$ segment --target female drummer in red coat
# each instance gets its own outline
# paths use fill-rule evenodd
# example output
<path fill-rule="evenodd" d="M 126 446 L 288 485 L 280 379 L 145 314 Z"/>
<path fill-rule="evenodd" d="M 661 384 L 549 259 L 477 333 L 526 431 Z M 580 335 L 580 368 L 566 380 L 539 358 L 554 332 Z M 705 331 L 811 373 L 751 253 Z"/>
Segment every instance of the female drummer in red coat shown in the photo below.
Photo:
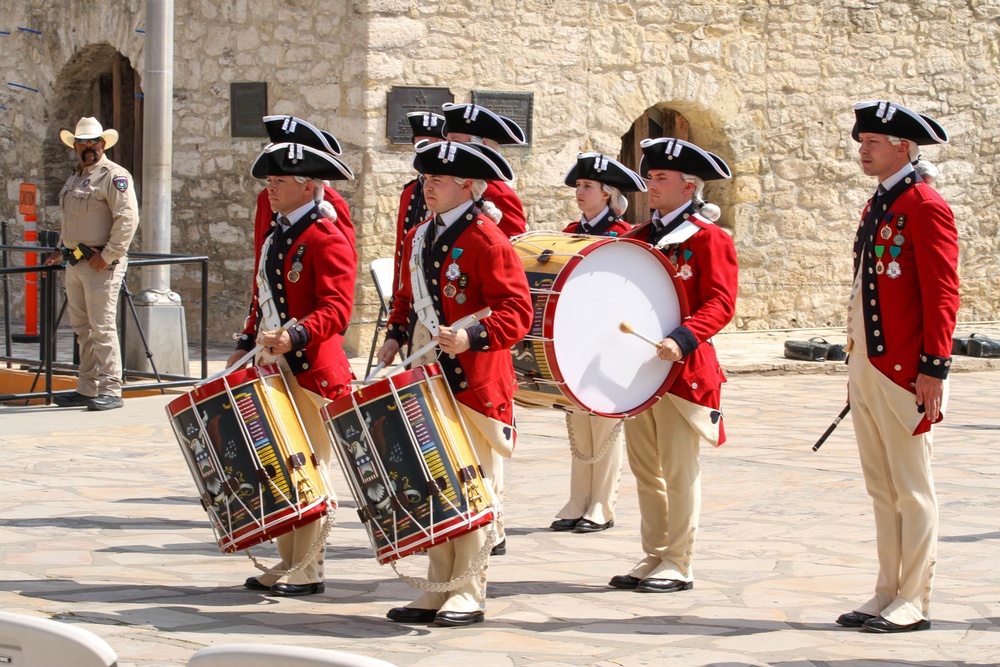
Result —
<path fill-rule="evenodd" d="M 488 483 L 500 458 L 511 456 L 514 445 L 513 395 L 516 385 L 510 348 L 529 332 L 533 311 L 526 277 L 517 253 L 497 224 L 474 204 L 488 180 L 511 179 L 510 167 L 497 152 L 480 145 L 443 142 L 437 144 L 417 143 L 413 166 L 425 176 L 424 192 L 428 207 L 436 215 L 409 232 L 404 241 L 401 284 L 393 296 L 386 341 L 376 355 L 385 364 L 391 363 L 402 344 L 410 340 L 416 348 L 433 336 L 441 349 L 437 359 L 454 394 Z M 470 570 L 476 570 L 467 582 L 447 592 L 424 592 L 408 606 L 391 609 L 387 615 L 392 621 L 457 626 L 483 622 L 485 606 L 488 526 L 429 549 L 429 582 L 449 582 Z M 451 329 L 451 323 L 489 307 L 491 315 L 464 329 Z M 409 326 L 411 310 L 418 319 L 411 333 Z M 419 361 L 424 364 L 434 360 L 433 354 Z"/>
<path fill-rule="evenodd" d="M 677 270 L 688 301 L 690 317 L 663 338 L 656 352 L 661 359 L 679 362 L 682 370 L 667 392 L 656 404 L 625 423 L 626 444 L 630 466 L 636 478 L 641 519 L 641 541 L 645 556 L 628 574 L 612 577 L 611 587 L 649 592 L 674 592 L 693 588 L 692 562 L 701 501 L 699 451 L 701 440 L 717 446 L 725 442 L 721 410 L 721 384 L 726 381 L 710 339 L 734 317 L 738 268 L 734 243 L 728 234 L 714 224 L 720 210 L 701 200 L 704 181 L 731 177 L 730 169 L 721 158 L 683 140 L 664 138 L 643 140 L 640 173 L 647 181 L 650 205 L 656 209 L 646 228 L 645 240 L 665 254 Z"/>
<path fill-rule="evenodd" d="M 356 274 L 354 248 L 337 225 L 322 214 L 324 180 L 354 178 L 350 168 L 333 155 L 296 143 L 280 143 L 268 145 L 253 164 L 252 176 L 268 179 L 269 204 L 278 214 L 278 221 L 256 254 L 256 273 L 250 315 L 228 364 L 232 365 L 257 343 L 265 346 L 256 363 L 278 363 L 283 371 L 312 448 L 323 467 L 328 465 L 331 447 L 318 409 L 349 390 L 353 374 L 342 346 L 342 334 L 350 322 Z M 280 576 L 270 572 L 247 579 L 243 586 L 281 596 L 300 596 L 324 591 L 323 549 L 306 558 L 322 535 L 323 521 L 315 521 L 276 538 L 281 564 L 275 570 L 299 568 L 280 583 Z M 300 321 L 285 330 L 280 328 L 293 318 Z"/>
<path fill-rule="evenodd" d="M 571 448 L 570 498 L 550 526 L 551 530 L 587 533 L 603 531 L 613 526 L 622 462 L 622 420 L 575 412 L 566 414 L 567 427 Z M 575 199 L 582 216 L 562 230 L 567 233 L 601 236 L 620 236 L 632 228 L 622 217 L 628 203 L 622 192 L 645 191 L 646 187 L 640 176 L 609 156 L 598 153 L 578 153 L 576 164 L 565 177 L 565 185 L 576 189 Z"/>

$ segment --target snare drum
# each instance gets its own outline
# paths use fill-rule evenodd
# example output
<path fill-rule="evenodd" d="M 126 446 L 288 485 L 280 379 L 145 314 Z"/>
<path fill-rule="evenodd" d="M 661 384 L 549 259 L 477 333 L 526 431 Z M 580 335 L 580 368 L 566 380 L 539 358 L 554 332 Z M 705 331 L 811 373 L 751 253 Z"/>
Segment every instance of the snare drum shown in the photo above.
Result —
<path fill-rule="evenodd" d="M 222 551 L 228 553 L 251 547 L 321 518 L 327 510 L 337 507 L 324 471 L 319 466 L 281 373 L 276 363 L 237 371 L 200 386 L 167 405 L 167 413 L 208 515 Z"/>
<path fill-rule="evenodd" d="M 323 407 L 321 412 L 332 443 L 373 544 L 378 562 L 384 564 L 463 535 L 495 520 L 491 493 L 448 384 L 437 363 L 401 372 L 364 387 Z"/>
<path fill-rule="evenodd" d="M 687 299 L 674 269 L 663 255 L 644 242 L 632 239 L 546 232 L 528 232 L 511 240 L 522 260 L 533 298 L 534 316 L 531 333 L 511 349 L 518 381 L 515 402 L 529 407 L 557 407 L 609 417 L 627 417 L 643 411 L 665 394 L 681 368 L 676 364 L 658 359 L 655 347 L 637 337 L 622 332 L 618 326 L 626 321 L 638 332 L 659 341 L 687 317 Z"/>

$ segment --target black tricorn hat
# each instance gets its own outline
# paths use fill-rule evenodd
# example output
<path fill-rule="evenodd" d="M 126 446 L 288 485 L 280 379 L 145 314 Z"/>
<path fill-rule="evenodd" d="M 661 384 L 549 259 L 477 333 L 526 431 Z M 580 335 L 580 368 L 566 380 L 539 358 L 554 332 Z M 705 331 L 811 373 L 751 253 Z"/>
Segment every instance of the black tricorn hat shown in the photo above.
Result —
<path fill-rule="evenodd" d="M 673 138 L 660 138 L 656 139 L 644 139 L 639 143 L 643 153 L 640 163 L 640 174 L 647 179 L 650 170 L 667 170 L 676 171 L 696 176 L 705 181 L 729 178 L 733 175 L 728 166 L 722 158 L 689 142 Z"/>
<path fill-rule="evenodd" d="M 467 134 L 495 141 L 499 144 L 526 144 L 525 135 L 522 129 L 511 119 L 497 114 L 484 107 L 473 104 L 460 104 L 444 103 L 442 107 L 445 119 L 444 135 L 453 132 Z"/>
<path fill-rule="evenodd" d="M 251 168 L 251 176 L 262 179 L 268 176 L 298 176 L 328 180 L 354 180 L 354 174 L 346 164 L 330 153 L 317 150 L 309 146 L 293 143 L 269 144 L 257 157 Z"/>
<path fill-rule="evenodd" d="M 514 175 L 510 166 L 499 153 L 485 146 L 477 144 L 447 141 L 432 143 L 423 139 L 415 145 L 414 168 L 421 174 L 449 175 L 465 178 L 488 180 L 512 180 Z"/>
<path fill-rule="evenodd" d="M 577 162 L 567 174 L 564 181 L 567 186 L 576 187 L 578 179 L 588 179 L 617 188 L 620 192 L 627 192 L 646 191 L 646 185 L 640 176 L 614 159 L 600 153 L 589 152 L 585 153 L 580 152 L 577 157 Z"/>
<path fill-rule="evenodd" d="M 947 133 L 937 122 L 925 115 L 919 114 L 903 106 L 886 101 L 862 101 L 854 105 L 856 120 L 852 132 L 852 138 L 860 143 L 860 133 L 869 133 L 895 136 L 922 145 L 948 142 Z"/>
<path fill-rule="evenodd" d="M 341 147 L 337 139 L 330 133 L 319 129 L 308 122 L 293 116 L 274 115 L 262 117 L 271 143 L 296 143 L 336 155 L 341 155 Z"/>
<path fill-rule="evenodd" d="M 411 127 L 413 138 L 420 137 L 434 137 L 440 139 L 444 139 L 445 135 L 443 130 L 445 122 L 445 117 L 439 114 L 427 111 L 420 111 L 407 113 L 407 119 Z"/>

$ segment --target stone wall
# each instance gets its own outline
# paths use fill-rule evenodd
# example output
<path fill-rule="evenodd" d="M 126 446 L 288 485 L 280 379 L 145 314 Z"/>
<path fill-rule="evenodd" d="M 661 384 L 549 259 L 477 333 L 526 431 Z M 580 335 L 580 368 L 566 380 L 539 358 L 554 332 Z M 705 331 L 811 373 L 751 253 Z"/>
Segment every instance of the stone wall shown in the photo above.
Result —
<path fill-rule="evenodd" d="M 691 124 L 691 140 L 727 159 L 735 178 L 707 190 L 725 212 L 720 222 L 734 233 L 742 268 L 740 297 L 733 326 L 744 329 L 842 325 L 850 275 L 850 244 L 861 208 L 875 184 L 861 173 L 850 132 L 853 101 L 888 97 L 937 118 L 952 136 L 952 144 L 925 151 L 943 172 L 938 185 L 955 210 L 961 239 L 962 321 L 997 319 L 997 251 L 1000 214 L 991 204 L 1000 196 L 1000 130 L 994 120 L 1000 111 L 1000 6 L 977 0 L 827 0 L 812 4 L 786 0 L 727 2 L 693 0 L 670 7 L 659 1 L 496 0 L 490 3 L 401 0 L 355 0 L 346 4 L 303 0 L 215 3 L 178 0 L 175 7 L 174 214 L 173 251 L 212 256 L 212 342 L 221 342 L 243 321 L 250 282 L 251 209 L 258 185 L 247 170 L 262 141 L 229 137 L 229 83 L 267 81 L 270 112 L 296 114 L 336 133 L 359 180 L 341 185 L 359 233 L 358 288 L 349 348 L 366 353 L 377 308 L 367 269 L 371 259 L 391 254 L 399 189 L 411 176 L 409 147 L 390 145 L 385 128 L 386 97 L 392 85 L 449 87 L 458 102 L 469 101 L 471 89 L 531 92 L 535 98 L 533 146 L 503 149 L 516 173 L 515 189 L 524 201 L 531 229 L 560 228 L 577 215 L 570 190 L 561 181 L 581 149 L 618 154 L 622 136 L 649 107 L 679 111 Z M 65 9 L 40 0 L 3 0 L 11 24 L 43 31 L 2 36 L 0 62 L 11 81 L 26 82 L 42 92 L 1 91 L 0 164 L 11 217 L 20 181 L 62 178 L 72 162 L 59 150 L 58 131 L 81 115 L 61 89 L 76 79 L 95 45 L 112 46 L 142 72 L 142 2 L 94 0 Z M 198 273 L 174 268 L 174 287 L 192 307 L 198 306 Z M 50 187 L 42 224 L 59 224 Z"/>

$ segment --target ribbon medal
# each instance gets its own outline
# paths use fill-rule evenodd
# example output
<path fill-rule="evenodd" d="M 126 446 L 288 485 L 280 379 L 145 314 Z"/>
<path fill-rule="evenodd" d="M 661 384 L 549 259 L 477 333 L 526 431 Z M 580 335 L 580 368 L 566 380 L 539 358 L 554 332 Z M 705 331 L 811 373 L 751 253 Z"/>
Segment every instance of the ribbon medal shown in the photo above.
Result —
<path fill-rule="evenodd" d="M 690 250 L 683 250 L 684 264 L 679 268 L 680 277 L 684 280 L 690 280 L 693 276 L 693 270 L 688 262 L 691 258 L 694 252 Z"/>
<path fill-rule="evenodd" d="M 895 245 L 890 247 L 890 253 L 893 260 L 888 264 L 887 275 L 892 279 L 898 278 L 901 274 L 901 269 L 899 264 L 896 260 L 901 251 L 901 247 Z"/>
<path fill-rule="evenodd" d="M 885 240 L 889 240 L 892 236 L 892 230 L 891 226 L 887 225 L 882 227 L 880 234 L 881 238 Z"/>
<path fill-rule="evenodd" d="M 463 252 L 463 249 L 455 247 L 451 251 L 453 262 L 446 268 L 445 278 L 450 281 L 457 280 L 461 274 L 460 266 L 457 264 L 457 260 Z"/>
<path fill-rule="evenodd" d="M 302 271 L 303 267 L 301 260 L 306 250 L 306 244 L 299 244 L 292 262 L 290 270 L 287 275 L 287 280 L 292 283 L 296 283 L 300 278 L 300 272 Z"/>
<path fill-rule="evenodd" d="M 469 274 L 461 274 L 458 278 L 458 288 L 462 290 L 462 292 L 458 293 L 455 299 L 457 304 L 463 304 L 467 298 L 463 291 L 468 287 L 469 279 Z"/>
<path fill-rule="evenodd" d="M 875 253 L 878 258 L 875 268 L 876 273 L 880 275 L 884 274 L 885 268 L 881 259 L 883 255 L 885 250 L 885 246 L 880 245 L 875 247 Z"/>

